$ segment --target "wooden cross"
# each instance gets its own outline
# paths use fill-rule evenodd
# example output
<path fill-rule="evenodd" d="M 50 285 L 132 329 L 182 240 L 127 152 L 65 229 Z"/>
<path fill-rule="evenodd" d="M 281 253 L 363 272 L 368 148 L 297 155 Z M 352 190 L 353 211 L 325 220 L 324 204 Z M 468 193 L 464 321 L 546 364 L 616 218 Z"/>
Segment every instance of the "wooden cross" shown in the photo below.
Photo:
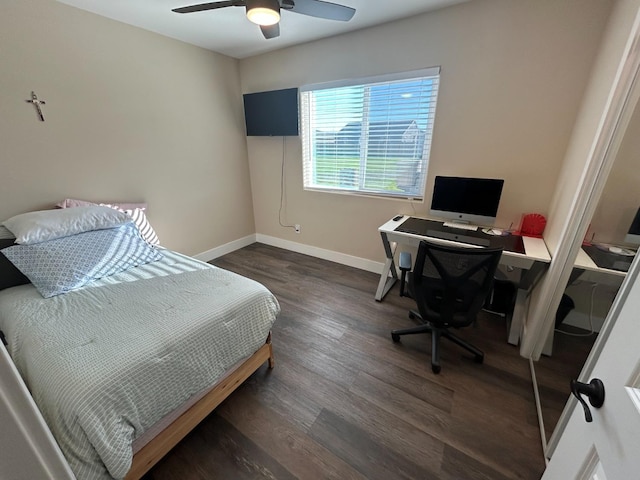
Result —
<path fill-rule="evenodd" d="M 40 121 L 45 121 L 41 107 L 41 105 L 45 105 L 47 103 L 43 100 L 39 100 L 36 95 L 34 91 L 32 91 L 31 94 L 31 99 L 27 100 L 26 101 L 26 102 L 31 103 L 36 107 L 37 113 L 39 117 Z"/>

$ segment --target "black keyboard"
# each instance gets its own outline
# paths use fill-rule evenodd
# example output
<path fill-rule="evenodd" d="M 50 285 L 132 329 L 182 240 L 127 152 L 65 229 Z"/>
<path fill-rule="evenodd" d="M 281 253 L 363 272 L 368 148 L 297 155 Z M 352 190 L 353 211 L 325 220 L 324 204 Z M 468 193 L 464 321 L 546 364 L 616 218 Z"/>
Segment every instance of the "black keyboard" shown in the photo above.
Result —
<path fill-rule="evenodd" d="M 457 233 L 460 229 L 451 228 L 452 231 L 427 230 L 426 236 L 429 237 L 455 241 L 468 244 L 486 247 L 488 247 L 492 244 L 488 238 L 482 238 L 466 234 L 461 234 Z"/>
<path fill-rule="evenodd" d="M 524 243 L 521 236 L 514 235 L 500 236 L 489 235 L 479 230 L 473 231 L 451 227 L 445 227 L 442 222 L 433 221 L 414 217 L 411 217 L 395 228 L 395 231 L 413 234 L 421 236 L 454 241 L 462 243 L 484 247 L 502 247 L 504 250 L 517 253 L 525 254 Z"/>

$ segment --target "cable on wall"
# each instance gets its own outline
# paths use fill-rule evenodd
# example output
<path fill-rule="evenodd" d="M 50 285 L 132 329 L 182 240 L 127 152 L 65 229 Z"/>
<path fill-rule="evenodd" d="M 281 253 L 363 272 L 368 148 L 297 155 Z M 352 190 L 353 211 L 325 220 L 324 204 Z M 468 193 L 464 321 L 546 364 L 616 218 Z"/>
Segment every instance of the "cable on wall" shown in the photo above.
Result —
<path fill-rule="evenodd" d="M 291 228 L 295 230 L 295 226 L 291 225 L 283 224 L 281 216 L 283 207 L 284 197 L 284 188 L 285 166 L 285 154 L 286 138 L 284 135 L 282 138 L 282 151 L 281 170 L 280 193 L 280 203 L 278 217 L 279 223 L 281 227 L 287 228 Z"/>
<path fill-rule="evenodd" d="M 412 208 L 414 216 L 415 214 L 416 216 L 416 209 L 414 204 L 414 200 L 416 200 L 412 197 L 409 198 L 411 208 Z"/>

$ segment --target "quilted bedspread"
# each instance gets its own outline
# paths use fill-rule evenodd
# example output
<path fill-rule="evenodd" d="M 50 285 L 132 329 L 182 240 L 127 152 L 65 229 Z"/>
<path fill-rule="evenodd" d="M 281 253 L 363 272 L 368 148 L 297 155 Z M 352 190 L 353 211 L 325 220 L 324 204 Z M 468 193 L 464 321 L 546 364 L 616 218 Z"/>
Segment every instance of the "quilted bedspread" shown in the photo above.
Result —
<path fill-rule="evenodd" d="M 31 284 L 0 291 L 0 327 L 6 335 L 9 352 L 78 479 L 123 478 L 129 470 L 132 459 L 132 442 L 157 421 L 197 393 L 211 385 L 232 366 L 255 351 L 263 344 L 279 311 L 278 301 L 265 287 L 254 281 L 167 250 L 163 259 L 92 283 L 82 289 L 44 300 Z"/>

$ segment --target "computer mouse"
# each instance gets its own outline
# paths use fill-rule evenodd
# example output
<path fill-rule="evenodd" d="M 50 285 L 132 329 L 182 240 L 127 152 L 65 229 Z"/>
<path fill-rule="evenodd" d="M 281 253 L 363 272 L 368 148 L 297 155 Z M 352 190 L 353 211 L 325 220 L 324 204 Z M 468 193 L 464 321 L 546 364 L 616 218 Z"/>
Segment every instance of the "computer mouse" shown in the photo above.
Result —
<path fill-rule="evenodd" d="M 613 246 L 610 246 L 608 249 L 609 252 L 616 254 L 622 254 L 623 250 L 622 248 Z"/>

